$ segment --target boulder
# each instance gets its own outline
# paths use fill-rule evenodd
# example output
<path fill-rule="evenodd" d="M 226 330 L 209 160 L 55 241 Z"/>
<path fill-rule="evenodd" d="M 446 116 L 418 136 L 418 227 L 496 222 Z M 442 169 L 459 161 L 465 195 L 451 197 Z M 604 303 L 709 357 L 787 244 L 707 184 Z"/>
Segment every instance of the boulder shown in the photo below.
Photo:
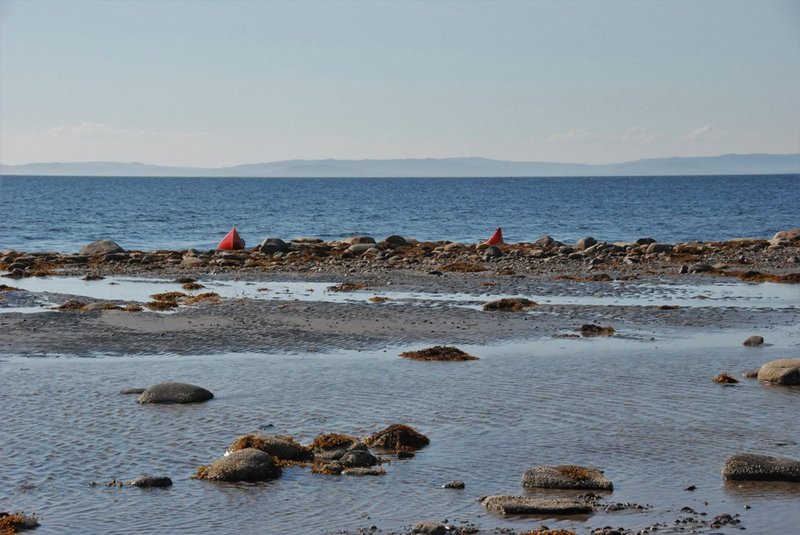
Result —
<path fill-rule="evenodd" d="M 374 466 L 379 463 L 378 462 L 377 458 L 365 449 L 351 449 L 339 458 L 338 462 L 345 468 L 364 468 Z"/>
<path fill-rule="evenodd" d="M 263 451 L 250 448 L 235 451 L 209 465 L 199 467 L 195 478 L 230 482 L 241 481 L 247 481 L 251 482 L 275 479 L 281 475 L 281 469 L 275 465 L 271 456 Z"/>
<path fill-rule="evenodd" d="M 362 235 L 356 235 L 342 240 L 342 242 L 350 245 L 361 244 L 377 244 L 374 238 L 370 236 Z"/>
<path fill-rule="evenodd" d="M 659 243 L 651 243 L 647 246 L 646 253 L 649 254 L 671 253 L 673 249 L 673 246 L 669 244 Z"/>
<path fill-rule="evenodd" d="M 613 483 L 606 478 L 600 470 L 574 465 L 558 465 L 554 466 L 536 466 L 531 468 L 524 473 L 522 479 L 522 487 L 529 488 L 570 489 L 593 490 L 613 490 Z"/>
<path fill-rule="evenodd" d="M 391 235 L 387 237 L 382 241 L 383 245 L 390 248 L 399 247 L 408 245 L 408 241 L 404 237 L 397 235 Z"/>
<path fill-rule="evenodd" d="M 416 351 L 407 351 L 400 354 L 403 358 L 422 361 L 463 361 L 478 360 L 478 358 L 463 351 L 455 347 L 449 346 L 435 346 Z"/>
<path fill-rule="evenodd" d="M 365 446 L 359 442 L 357 438 L 351 436 L 333 433 L 319 435 L 309 446 L 313 452 L 315 459 L 322 462 L 327 461 L 337 461 L 352 449 L 363 449 Z"/>
<path fill-rule="evenodd" d="M 265 238 L 256 248 L 257 251 L 267 254 L 281 253 L 285 253 L 289 251 L 289 245 L 284 241 L 278 238 Z"/>
<path fill-rule="evenodd" d="M 360 255 L 370 251 L 379 252 L 379 250 L 375 244 L 365 243 L 359 243 L 351 245 L 347 248 L 347 252 L 357 255 Z"/>
<path fill-rule="evenodd" d="M 759 380 L 780 385 L 795 386 L 800 385 L 800 358 L 793 358 L 791 359 L 780 359 L 771 361 L 765 364 L 759 369 L 758 376 Z"/>
<path fill-rule="evenodd" d="M 577 241 L 574 249 L 578 251 L 584 250 L 596 244 L 598 242 L 592 237 L 584 237 Z"/>
<path fill-rule="evenodd" d="M 739 453 L 727 459 L 722 469 L 722 475 L 726 480 L 749 481 L 777 481 L 800 482 L 800 461 L 783 457 L 778 457 L 749 453 Z"/>
<path fill-rule="evenodd" d="M 487 510 L 496 512 L 506 515 L 573 515 L 588 514 L 594 511 L 593 506 L 587 502 L 570 499 L 562 499 L 544 498 L 529 496 L 497 495 L 482 498 L 481 503 Z"/>
<path fill-rule="evenodd" d="M 502 298 L 483 304 L 483 310 L 486 311 L 517 312 L 529 308 L 537 307 L 537 303 L 526 298 L 516 297 L 511 298 Z"/>
<path fill-rule="evenodd" d="M 295 441 L 292 437 L 279 435 L 260 435 L 250 434 L 238 437 L 229 448 L 230 452 L 251 448 L 260 450 L 283 461 L 291 461 L 300 462 L 310 460 L 314 457 L 311 448 L 302 445 Z"/>
<path fill-rule="evenodd" d="M 90 243 L 81 248 L 78 254 L 81 255 L 94 255 L 99 254 L 120 253 L 124 252 L 124 249 L 112 240 L 99 240 Z"/>
<path fill-rule="evenodd" d="M 464 481 L 460 480 L 456 480 L 445 483 L 442 487 L 442 488 L 447 489 L 464 489 L 465 485 Z"/>
<path fill-rule="evenodd" d="M 551 236 L 547 235 L 544 235 L 538 239 L 533 244 L 538 245 L 544 247 L 548 247 L 552 246 L 556 244 L 556 242 Z"/>
<path fill-rule="evenodd" d="M 434 521 L 423 521 L 415 523 L 410 533 L 414 535 L 445 535 L 450 532 L 448 525 Z"/>
<path fill-rule="evenodd" d="M 143 488 L 156 488 L 154 487 L 162 488 L 171 486 L 173 483 L 169 477 L 163 476 L 155 476 L 143 475 L 127 482 L 128 485 Z"/>
<path fill-rule="evenodd" d="M 760 336 L 754 335 L 747 338 L 743 343 L 744 346 L 754 347 L 764 345 L 764 338 Z"/>
<path fill-rule="evenodd" d="M 800 241 L 800 228 L 794 228 L 789 230 L 781 231 L 777 232 L 769 242 L 772 246 L 775 246 L 790 242 Z"/>
<path fill-rule="evenodd" d="M 157 403 L 191 403 L 207 401 L 214 397 L 212 393 L 206 389 L 196 385 L 186 383 L 174 382 L 168 382 L 155 385 L 148 388 L 142 393 L 138 400 L 140 404 Z"/>
<path fill-rule="evenodd" d="M 644 237 L 637 239 L 634 243 L 637 245 L 649 245 L 657 242 L 656 241 L 656 240 L 650 237 Z"/>
<path fill-rule="evenodd" d="M 369 436 L 365 441 L 367 446 L 386 450 L 405 451 L 413 451 L 418 450 L 429 444 L 429 438 L 410 427 L 402 424 L 394 424 L 381 431 Z"/>
<path fill-rule="evenodd" d="M 484 250 L 483 254 L 483 258 L 486 260 L 502 257 L 504 253 L 500 247 L 494 245 L 490 245 Z"/>

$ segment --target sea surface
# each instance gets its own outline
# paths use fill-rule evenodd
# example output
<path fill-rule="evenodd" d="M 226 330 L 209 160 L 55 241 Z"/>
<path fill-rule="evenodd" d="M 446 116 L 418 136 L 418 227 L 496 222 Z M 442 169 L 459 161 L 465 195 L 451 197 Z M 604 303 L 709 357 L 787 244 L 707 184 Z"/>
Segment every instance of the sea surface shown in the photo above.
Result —
<path fill-rule="evenodd" d="M 534 241 L 545 233 L 567 243 L 588 235 L 602 241 L 629 241 L 648 236 L 664 242 L 725 240 L 740 237 L 767 238 L 779 230 L 800 226 L 800 175 L 757 175 L 747 176 L 617 177 L 587 178 L 294 178 L 290 179 L 211 178 L 0 177 L 0 250 L 76 252 L 85 244 L 98 239 L 112 239 L 128 250 L 211 248 L 235 225 L 250 247 L 266 237 L 293 238 L 307 235 L 328 240 L 365 233 L 379 239 L 394 233 L 421 240 L 446 240 L 473 243 L 487 239 L 496 227 L 502 227 L 507 242 Z"/>

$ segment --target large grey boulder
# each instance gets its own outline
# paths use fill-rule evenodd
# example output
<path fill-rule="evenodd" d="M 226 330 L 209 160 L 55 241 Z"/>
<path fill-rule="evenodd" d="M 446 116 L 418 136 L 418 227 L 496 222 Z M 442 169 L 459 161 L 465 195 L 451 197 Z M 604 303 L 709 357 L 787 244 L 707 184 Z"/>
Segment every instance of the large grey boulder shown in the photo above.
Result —
<path fill-rule="evenodd" d="M 524 473 L 522 479 L 522 487 L 529 488 L 570 489 L 593 490 L 613 490 L 613 483 L 606 478 L 600 470 L 574 465 L 557 465 L 553 466 L 536 466 L 531 468 Z"/>
<path fill-rule="evenodd" d="M 788 458 L 771 456 L 749 453 L 739 453 L 729 458 L 722 467 L 722 476 L 728 480 L 775 481 L 800 482 L 800 461 Z"/>
<path fill-rule="evenodd" d="M 213 393 L 202 387 L 192 384 L 176 382 L 167 382 L 155 385 L 148 388 L 142 393 L 138 400 L 140 404 L 157 403 L 191 403 L 207 401 L 214 397 Z"/>
<path fill-rule="evenodd" d="M 781 231 L 777 232 L 768 242 L 774 247 L 793 242 L 800 241 L 800 228 L 794 228 L 789 230 Z"/>
<path fill-rule="evenodd" d="M 79 250 L 79 255 L 90 255 L 114 253 L 120 253 L 125 252 L 124 249 L 112 240 L 100 240 L 89 243 Z"/>
<path fill-rule="evenodd" d="M 289 245 L 284 241 L 278 238 L 265 238 L 255 249 L 265 254 L 284 253 L 289 252 Z"/>
<path fill-rule="evenodd" d="M 587 514 L 593 512 L 593 506 L 587 502 L 570 499 L 557 499 L 528 496 L 494 495 L 482 498 L 481 503 L 487 510 L 498 512 L 505 515 L 566 515 Z"/>
<path fill-rule="evenodd" d="M 780 359 L 771 361 L 765 364 L 759 369 L 758 376 L 759 380 L 775 384 L 791 386 L 795 386 L 800 385 L 800 358 L 795 358 L 791 359 Z"/>
<path fill-rule="evenodd" d="M 598 243 L 593 237 L 584 237 L 577 241 L 575 246 L 575 250 L 580 251 L 584 250 Z"/>
<path fill-rule="evenodd" d="M 275 465 L 271 456 L 263 451 L 250 448 L 235 451 L 207 466 L 199 467 L 196 478 L 231 482 L 240 481 L 247 481 L 251 482 L 275 479 L 281 475 L 281 469 Z"/>

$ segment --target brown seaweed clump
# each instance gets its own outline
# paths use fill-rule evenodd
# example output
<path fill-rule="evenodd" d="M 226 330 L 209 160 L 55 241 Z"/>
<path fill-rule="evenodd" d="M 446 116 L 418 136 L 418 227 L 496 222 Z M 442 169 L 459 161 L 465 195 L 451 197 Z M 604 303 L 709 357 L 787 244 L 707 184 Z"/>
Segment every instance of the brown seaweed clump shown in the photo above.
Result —
<path fill-rule="evenodd" d="M 311 448 L 301 445 L 290 436 L 278 435 L 267 436 L 263 435 L 248 434 L 238 437 L 229 448 L 231 452 L 249 448 L 252 448 L 263 451 L 273 457 L 273 461 L 279 466 L 287 466 L 303 464 L 313 458 Z"/>
<path fill-rule="evenodd" d="M 0 292 L 23 291 L 22 290 L 22 289 L 10 286 L 4 284 L 0 284 Z"/>
<path fill-rule="evenodd" d="M 155 301 L 172 302 L 176 302 L 180 299 L 189 298 L 190 296 L 182 292 L 172 291 L 174 292 L 167 292 L 156 294 L 149 296 Z"/>
<path fill-rule="evenodd" d="M 395 451 L 415 451 L 420 449 L 429 444 L 430 441 L 428 437 L 418 432 L 411 427 L 403 424 L 393 424 L 385 429 L 371 435 L 365 439 L 365 444 L 369 447 Z"/>
<path fill-rule="evenodd" d="M 188 282 L 181 285 L 182 289 L 189 291 L 198 290 L 204 288 L 205 288 L 205 286 L 199 283 L 195 282 Z"/>
<path fill-rule="evenodd" d="M 520 535 L 576 535 L 575 531 L 564 529 L 551 529 L 544 525 L 539 527 L 532 530 L 520 533 Z"/>
<path fill-rule="evenodd" d="M 525 298 L 516 297 L 512 298 L 503 298 L 484 304 L 483 309 L 485 311 L 517 312 L 529 308 L 537 306 L 537 303 Z"/>
<path fill-rule="evenodd" d="M 737 379 L 730 375 L 726 373 L 721 373 L 716 376 L 713 379 L 714 382 L 722 384 L 736 384 L 740 382 Z"/>
<path fill-rule="evenodd" d="M 205 292 L 189 298 L 186 303 L 190 305 L 205 301 L 218 302 L 220 298 L 219 294 L 215 292 Z"/>
<path fill-rule="evenodd" d="M 309 446 L 313 450 L 327 450 L 341 448 L 347 448 L 357 443 L 359 441 L 354 437 L 336 433 L 330 433 L 326 434 L 322 434 L 316 437 Z"/>
<path fill-rule="evenodd" d="M 87 306 L 87 303 L 81 301 L 75 300 L 69 300 L 59 306 L 53 308 L 56 310 L 63 311 L 80 311 Z"/>
<path fill-rule="evenodd" d="M 459 272 L 463 273 L 476 272 L 482 272 L 487 271 L 487 268 L 477 264 L 465 262 L 456 262 L 445 265 L 441 269 L 441 271 L 448 272 Z"/>
<path fill-rule="evenodd" d="M 29 516 L 22 512 L 17 512 L 13 513 L 5 512 L 0 512 L 0 535 L 8 535 L 20 532 L 21 531 L 35 528 L 39 525 L 38 518 L 34 515 Z"/>
<path fill-rule="evenodd" d="M 370 301 L 374 303 L 383 303 L 391 300 L 391 298 L 383 296 L 377 296 L 377 295 L 369 298 L 369 302 Z"/>
<path fill-rule="evenodd" d="M 610 326 L 601 326 L 593 324 L 583 324 L 579 330 L 582 336 L 588 337 L 595 336 L 610 336 L 615 333 L 615 329 Z"/>
<path fill-rule="evenodd" d="M 329 286 L 326 290 L 333 292 L 348 292 L 366 289 L 367 285 L 363 283 L 342 283 L 338 285 Z"/>
<path fill-rule="evenodd" d="M 179 307 L 177 301 L 165 301 L 155 300 L 144 305 L 150 310 L 158 311 L 168 310 Z"/>
<path fill-rule="evenodd" d="M 478 358 L 463 351 L 455 347 L 449 346 L 435 346 L 417 351 L 409 351 L 401 353 L 400 357 L 423 361 L 465 361 L 478 360 Z"/>

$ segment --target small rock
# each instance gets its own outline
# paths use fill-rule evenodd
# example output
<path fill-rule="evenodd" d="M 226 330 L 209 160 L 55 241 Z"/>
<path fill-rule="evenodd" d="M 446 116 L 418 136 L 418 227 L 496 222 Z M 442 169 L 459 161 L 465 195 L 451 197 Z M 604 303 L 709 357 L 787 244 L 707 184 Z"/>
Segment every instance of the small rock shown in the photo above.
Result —
<path fill-rule="evenodd" d="M 598 243 L 593 237 L 584 237 L 577 241 L 575 246 L 575 250 L 580 251 L 584 250 Z"/>
<path fill-rule="evenodd" d="M 737 379 L 726 373 L 721 373 L 713 378 L 713 381 L 722 384 L 736 384 L 740 382 Z"/>
<path fill-rule="evenodd" d="M 615 329 L 610 326 L 601 326 L 593 324 L 583 324 L 579 329 L 581 335 L 586 337 L 597 336 L 610 336 L 615 333 Z"/>
<path fill-rule="evenodd" d="M 483 254 L 483 258 L 488 260 L 489 259 L 499 258 L 503 256 L 504 253 L 500 247 L 492 245 L 486 248 Z"/>
<path fill-rule="evenodd" d="M 384 469 L 380 467 L 352 467 L 343 469 L 341 473 L 344 475 L 355 476 L 376 476 L 385 475 L 386 473 Z"/>
<path fill-rule="evenodd" d="M 739 453 L 729 458 L 722 467 L 722 476 L 727 480 L 752 481 L 777 481 L 800 482 L 800 461 L 788 458 L 771 456 L 749 453 Z"/>
<path fill-rule="evenodd" d="M 166 382 L 149 387 L 142 393 L 138 400 L 140 404 L 157 403 L 191 403 L 207 401 L 214 397 L 212 393 L 206 389 L 196 385 L 186 383 L 174 382 Z"/>
<path fill-rule="evenodd" d="M 528 308 L 536 307 L 537 303 L 529 299 L 518 297 L 511 298 L 502 298 L 483 304 L 483 311 L 500 311 L 507 312 L 511 311 L 514 312 L 521 311 Z"/>
<path fill-rule="evenodd" d="M 263 253 L 271 255 L 277 253 L 285 253 L 289 251 L 289 245 L 281 239 L 277 238 L 265 238 L 255 249 Z"/>
<path fill-rule="evenodd" d="M 393 424 L 385 429 L 370 436 L 365 440 L 366 446 L 389 450 L 398 450 L 413 451 L 418 450 L 429 444 L 429 438 L 413 429 L 409 426 L 401 424 Z"/>
<path fill-rule="evenodd" d="M 522 487 L 529 488 L 570 489 L 599 490 L 613 490 L 613 483 L 606 478 L 600 470 L 574 465 L 557 465 L 555 466 L 538 466 L 531 468 L 525 472 L 522 478 Z"/>
<path fill-rule="evenodd" d="M 234 482 L 239 481 L 260 481 L 274 479 L 281 475 L 281 469 L 275 465 L 271 456 L 265 452 L 251 448 L 233 452 L 207 466 L 202 466 L 197 470 L 196 478 L 203 479 Z"/>
<path fill-rule="evenodd" d="M 760 346 L 764 344 L 764 338 L 761 336 L 754 335 L 747 338 L 743 343 L 744 346 L 753 347 Z"/>
<path fill-rule="evenodd" d="M 566 515 L 587 514 L 593 512 L 593 506 L 586 502 L 569 499 L 556 499 L 527 496 L 496 495 L 483 498 L 480 503 L 488 510 L 498 512 L 505 515 L 524 515 L 528 514 L 539 515 Z"/>
<path fill-rule="evenodd" d="M 112 240 L 99 240 L 90 243 L 81 248 L 78 254 L 81 255 L 85 255 L 89 256 L 99 254 L 121 253 L 125 250 Z"/>
<path fill-rule="evenodd" d="M 146 389 L 147 388 L 135 387 L 130 387 L 124 389 L 119 392 L 119 394 L 124 395 L 139 394 L 143 393 Z"/>
<path fill-rule="evenodd" d="M 143 475 L 127 482 L 128 485 L 143 488 L 151 488 L 155 487 L 162 488 L 171 486 L 173 483 L 169 477 L 163 476 L 155 476 Z"/>
<path fill-rule="evenodd" d="M 456 480 L 445 483 L 442 488 L 449 489 L 464 489 L 465 487 L 465 483 L 461 480 Z"/>
<path fill-rule="evenodd" d="M 800 385 L 800 358 L 794 358 L 792 359 L 780 359 L 771 361 L 765 364 L 759 369 L 758 376 L 759 380 L 775 384 L 794 386 Z"/>

